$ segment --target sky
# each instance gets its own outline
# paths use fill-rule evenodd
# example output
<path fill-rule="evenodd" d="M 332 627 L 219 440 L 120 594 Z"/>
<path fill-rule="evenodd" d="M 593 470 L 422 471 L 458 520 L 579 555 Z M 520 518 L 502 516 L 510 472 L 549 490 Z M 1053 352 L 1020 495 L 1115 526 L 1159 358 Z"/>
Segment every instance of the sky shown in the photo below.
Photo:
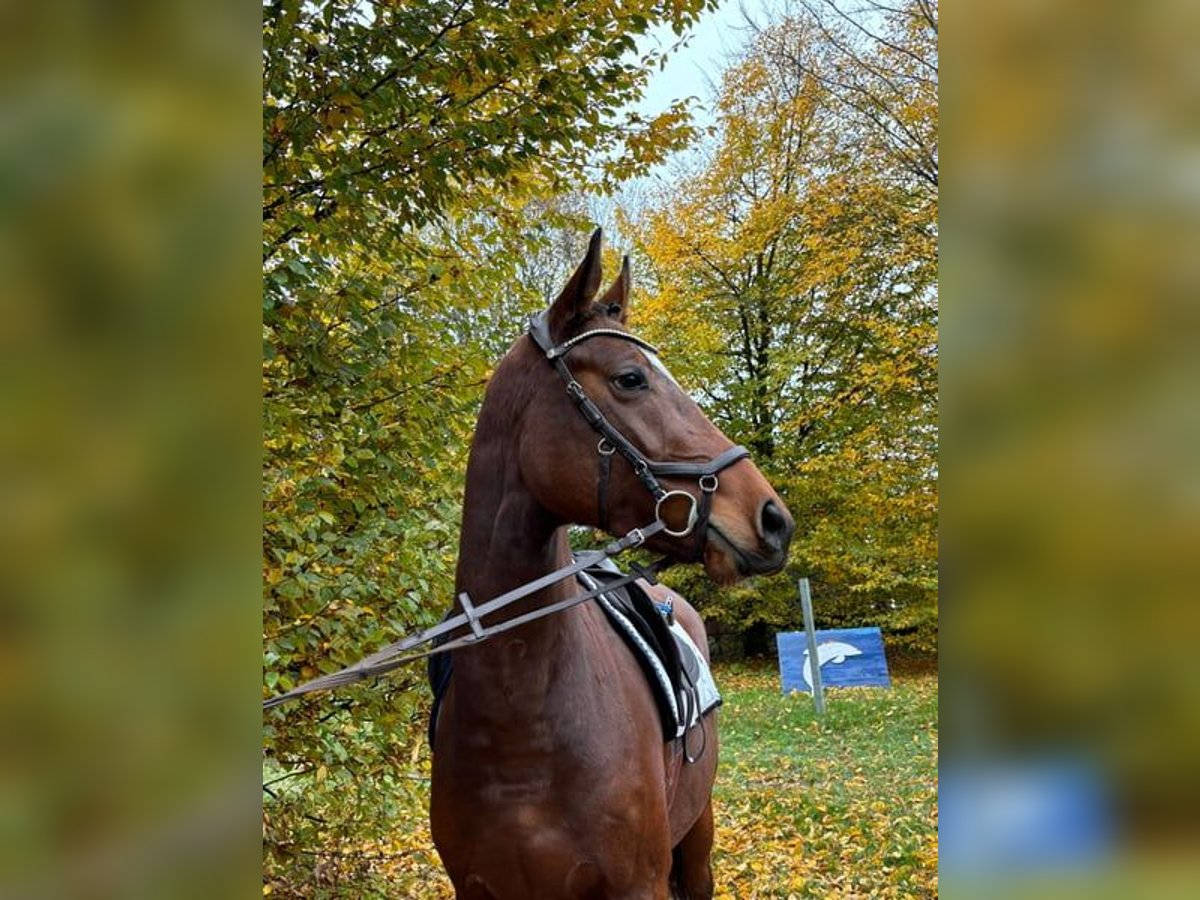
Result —
<path fill-rule="evenodd" d="M 691 104 L 694 124 L 701 129 L 716 122 L 709 108 L 722 73 L 750 37 L 743 10 L 760 23 L 770 21 L 772 9 L 780 7 L 780 0 L 721 0 L 717 8 L 703 15 L 698 23 L 683 36 L 688 43 L 672 54 L 665 69 L 652 71 L 643 99 L 629 108 L 649 119 L 666 110 L 675 101 L 691 97 L 697 98 Z M 671 156 L 651 169 L 645 176 L 630 179 L 617 191 L 617 204 L 628 210 L 641 205 L 648 189 L 677 181 L 681 165 L 685 167 L 694 147 Z M 616 222 L 611 198 L 592 198 L 589 210 L 594 220 L 603 225 L 611 240 L 621 243 L 625 241 Z M 639 57 L 652 50 L 659 51 L 669 48 L 679 40 L 668 25 L 662 25 L 641 36 L 636 52 Z"/>
<path fill-rule="evenodd" d="M 770 4 L 765 0 L 722 0 L 718 8 L 705 14 L 689 34 L 687 45 L 674 53 L 665 69 L 652 75 L 645 96 L 634 108 L 645 116 L 655 115 L 666 109 L 673 101 L 691 96 L 697 97 L 701 103 L 693 105 L 696 124 L 702 126 L 711 124 L 713 120 L 707 108 L 713 92 L 710 86 L 718 83 L 722 71 L 736 52 L 744 45 L 749 36 L 742 10 L 746 9 L 757 21 L 765 21 Z M 639 43 L 639 50 L 668 48 L 677 39 L 668 24 L 650 31 Z"/>

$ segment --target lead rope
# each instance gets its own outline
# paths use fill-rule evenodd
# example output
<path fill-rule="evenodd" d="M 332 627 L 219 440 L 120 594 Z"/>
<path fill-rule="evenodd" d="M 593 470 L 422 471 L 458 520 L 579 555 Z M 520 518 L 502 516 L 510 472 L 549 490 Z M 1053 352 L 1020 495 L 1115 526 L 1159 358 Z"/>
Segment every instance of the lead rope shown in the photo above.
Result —
<path fill-rule="evenodd" d="M 613 558 L 643 544 L 647 539 L 666 527 L 658 520 L 644 527 L 637 528 L 601 549 L 584 553 L 572 563 L 479 605 L 474 605 L 465 593 L 458 596 L 464 611 L 437 625 L 401 639 L 343 669 L 308 681 L 284 693 L 263 701 L 264 710 L 296 699 L 306 693 L 333 689 L 381 675 L 408 663 L 477 643 L 526 623 L 565 610 L 595 597 L 600 589 L 585 592 L 490 626 L 482 625 L 482 617 L 500 610 L 550 585 L 566 579 L 603 559 Z M 659 573 L 675 563 L 664 556 L 647 566 L 631 565 L 632 571 L 613 582 L 613 586 L 624 586 L 642 577 L 654 583 Z M 447 636 L 465 626 L 470 631 L 426 650 L 416 651 L 417 647 Z"/>

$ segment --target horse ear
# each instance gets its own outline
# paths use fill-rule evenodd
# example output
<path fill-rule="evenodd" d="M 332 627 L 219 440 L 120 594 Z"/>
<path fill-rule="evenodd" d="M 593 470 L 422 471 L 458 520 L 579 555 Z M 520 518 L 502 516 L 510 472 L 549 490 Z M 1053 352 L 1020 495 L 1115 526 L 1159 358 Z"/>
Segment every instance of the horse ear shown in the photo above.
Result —
<path fill-rule="evenodd" d="M 563 340 L 572 322 L 587 311 L 600 286 L 602 272 L 601 261 L 602 229 L 597 228 L 591 236 L 586 255 L 558 297 L 550 307 L 548 319 L 551 333 L 555 340 Z"/>
<path fill-rule="evenodd" d="M 609 316 L 616 319 L 622 324 L 626 322 L 631 281 L 629 256 L 625 255 L 619 275 L 600 300 L 601 305 Z"/>

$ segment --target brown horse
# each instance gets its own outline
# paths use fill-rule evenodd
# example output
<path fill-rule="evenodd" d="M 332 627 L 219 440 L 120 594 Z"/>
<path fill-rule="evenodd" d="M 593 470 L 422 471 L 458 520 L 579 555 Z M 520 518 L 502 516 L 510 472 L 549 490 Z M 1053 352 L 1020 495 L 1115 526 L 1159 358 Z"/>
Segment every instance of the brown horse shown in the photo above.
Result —
<path fill-rule="evenodd" d="M 557 898 L 710 898 L 713 884 L 709 859 L 713 837 L 711 794 L 717 760 L 715 712 L 705 724 L 708 745 L 695 764 L 686 763 L 679 742 L 664 743 L 660 718 L 643 672 L 595 604 L 585 603 L 453 653 L 454 674 L 438 716 L 433 761 L 431 812 L 433 838 L 460 900 L 553 900 Z M 567 523 L 603 526 L 618 536 L 656 519 L 655 498 L 625 458 L 612 458 L 602 491 L 597 490 L 600 459 L 596 434 L 539 341 L 523 336 L 510 350 L 491 378 L 477 425 L 468 467 L 456 591 L 483 601 L 568 564 Z M 600 299 L 600 231 L 595 232 L 583 262 L 542 319 L 543 333 L 569 361 L 569 374 L 629 443 L 669 473 L 689 468 L 679 463 L 733 456 L 711 485 L 697 532 L 686 538 L 657 533 L 646 545 L 684 561 L 699 561 L 719 584 L 782 568 L 794 524 L 784 505 L 753 464 L 731 450 L 731 443 L 625 331 L 629 283 L 628 260 L 617 280 Z M 570 596 L 578 587 L 562 581 L 505 611 L 508 618 Z M 675 598 L 676 616 L 700 648 L 708 647 L 702 622 L 691 606 Z M 696 493 L 696 480 L 664 475 L 665 488 Z"/>

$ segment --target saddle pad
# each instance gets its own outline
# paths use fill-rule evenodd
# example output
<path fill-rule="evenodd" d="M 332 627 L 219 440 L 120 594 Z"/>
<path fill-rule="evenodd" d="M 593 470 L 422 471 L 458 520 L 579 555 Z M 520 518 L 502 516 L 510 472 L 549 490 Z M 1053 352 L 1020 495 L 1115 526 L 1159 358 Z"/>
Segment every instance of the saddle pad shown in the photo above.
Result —
<path fill-rule="evenodd" d="M 697 719 L 723 703 L 709 665 L 691 637 L 677 621 L 673 621 L 670 626 L 680 651 L 680 655 L 689 678 L 696 689 L 697 695 L 696 714 L 687 724 L 688 729 L 695 725 Z M 689 670 L 689 660 L 695 665 Z"/>
<path fill-rule="evenodd" d="M 659 709 L 665 740 L 681 737 L 703 715 L 720 704 L 721 700 L 707 664 L 692 640 L 676 621 L 668 625 L 666 619 L 646 593 L 634 583 L 597 596 L 597 601 L 616 631 L 630 648 L 646 676 Z M 578 578 L 589 589 L 609 577 L 619 577 L 621 573 L 613 566 L 587 568 Z"/>
<path fill-rule="evenodd" d="M 722 702 L 708 665 L 692 640 L 677 622 L 668 623 L 649 596 L 634 583 L 597 595 L 596 601 L 613 627 L 633 653 L 645 675 L 659 711 L 665 742 L 680 737 L 704 715 Z M 452 676 L 452 654 L 441 654 L 428 658 L 427 675 L 434 699 L 430 717 L 428 736 L 432 747 L 440 704 Z M 612 564 L 605 561 L 578 574 L 578 579 L 585 588 L 591 589 L 609 579 L 620 577 L 622 573 Z"/>

